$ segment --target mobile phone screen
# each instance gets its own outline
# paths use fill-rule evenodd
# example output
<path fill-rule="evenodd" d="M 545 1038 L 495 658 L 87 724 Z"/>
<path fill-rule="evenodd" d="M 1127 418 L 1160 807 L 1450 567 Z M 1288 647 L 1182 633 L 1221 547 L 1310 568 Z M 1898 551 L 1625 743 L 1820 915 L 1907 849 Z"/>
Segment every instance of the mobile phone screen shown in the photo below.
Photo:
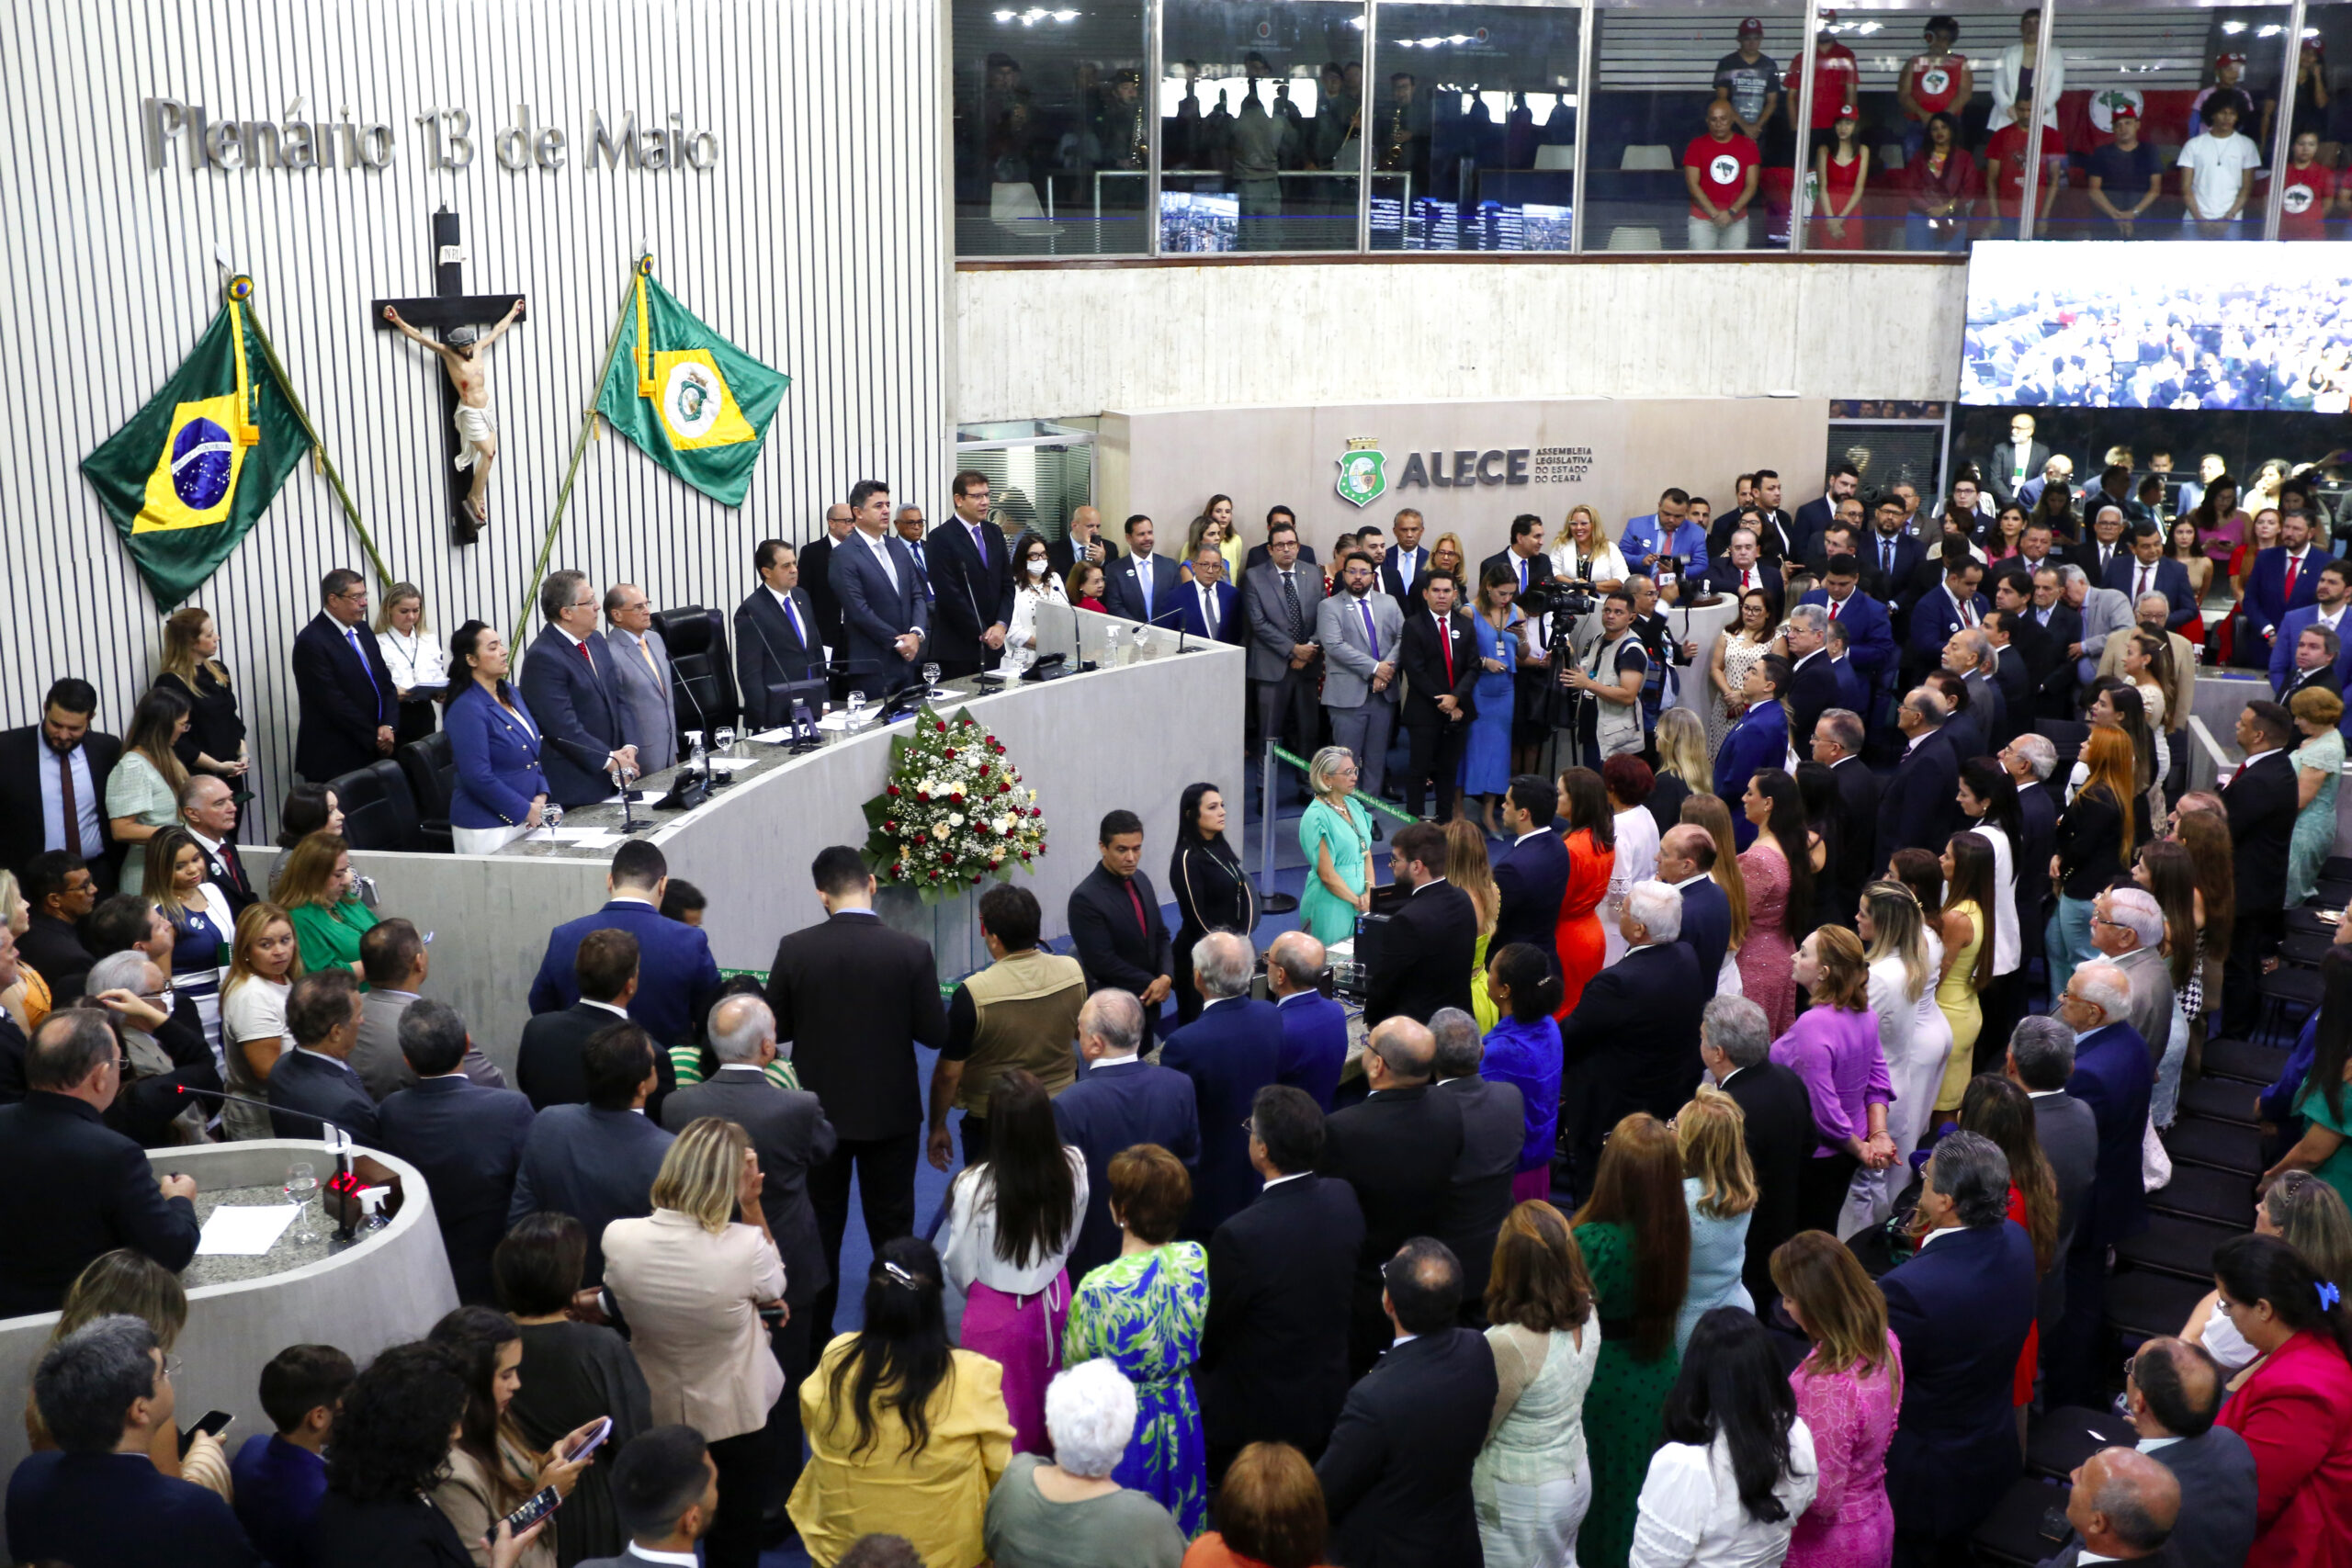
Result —
<path fill-rule="evenodd" d="M 180 1435 L 179 1450 L 183 1457 L 188 1452 L 197 1435 L 202 1433 L 217 1438 L 234 1421 L 233 1414 L 225 1411 L 215 1410 L 209 1412 L 195 1424 Z"/>
<path fill-rule="evenodd" d="M 504 1518 L 513 1533 L 518 1535 L 538 1522 L 558 1506 L 560 1497 L 555 1487 L 551 1485 L 542 1489 Z"/>

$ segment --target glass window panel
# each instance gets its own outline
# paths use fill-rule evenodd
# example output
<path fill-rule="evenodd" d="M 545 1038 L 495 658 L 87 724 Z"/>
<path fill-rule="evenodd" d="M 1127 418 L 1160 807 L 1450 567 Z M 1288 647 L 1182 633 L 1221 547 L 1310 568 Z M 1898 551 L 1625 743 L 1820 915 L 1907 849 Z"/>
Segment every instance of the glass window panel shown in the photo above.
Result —
<path fill-rule="evenodd" d="M 2287 6 L 2186 8 L 2072 2 L 2055 11 L 2053 43 L 2064 76 L 2045 124 L 2063 154 L 2058 187 L 2044 191 L 2038 233 L 2053 238 L 2160 240 L 2253 240 L 2261 238 L 2267 191 L 2268 147 L 2259 140 L 2267 102 L 2275 116 L 2291 11 Z M 2229 137 L 2214 133 L 2224 102 L 2239 107 Z"/>
<path fill-rule="evenodd" d="M 1738 10 L 1655 4 L 1650 0 L 1602 0 L 1598 9 L 1585 188 L 1585 244 L 1589 251 L 1783 249 L 1791 221 L 1797 143 L 1788 73 L 1803 47 L 1803 5 L 1764 3 L 1745 8 L 1763 24 L 1760 37 L 1743 38 Z M 1685 170 L 1696 171 L 1701 196 L 1692 196 Z"/>
<path fill-rule="evenodd" d="M 1562 5 L 1447 4 L 1420 0 L 1379 6 L 1374 52 L 1375 173 L 1373 179 L 1370 243 L 1374 250 L 1566 251 L 1571 247 L 1580 10 Z"/>
<path fill-rule="evenodd" d="M 2282 172 L 2278 239 L 2297 241 L 2352 238 L 2352 186 L 2345 181 L 2346 149 L 2352 141 L 2352 101 L 2339 100 L 2338 90 L 2347 73 L 2334 62 L 2352 58 L 2352 5 L 2309 6 L 2306 9 L 2305 26 L 2297 61 L 2292 97 L 2290 155 Z"/>
<path fill-rule="evenodd" d="M 1358 243 L 1358 185 L 1370 136 L 1361 118 L 1366 7 L 1358 0 L 1295 0 L 1282 4 L 1234 4 L 1227 0 L 1165 0 L 1157 110 L 1160 117 L 1162 158 L 1160 241 L 1163 253 L 1353 251 Z"/>
<path fill-rule="evenodd" d="M 957 254 L 961 256 L 1080 256 L 1146 252 L 1150 240 L 1146 218 L 1148 103 L 1142 90 L 1148 44 L 1145 0 L 1055 0 L 1046 7 L 1018 0 L 955 0 L 953 14 L 954 145 Z"/>

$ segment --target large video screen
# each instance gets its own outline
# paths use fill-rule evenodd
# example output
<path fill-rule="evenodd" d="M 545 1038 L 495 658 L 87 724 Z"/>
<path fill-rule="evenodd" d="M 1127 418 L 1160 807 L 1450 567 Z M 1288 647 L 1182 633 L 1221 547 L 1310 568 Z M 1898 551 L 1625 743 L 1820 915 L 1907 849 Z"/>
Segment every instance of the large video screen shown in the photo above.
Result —
<path fill-rule="evenodd" d="M 1979 405 L 2344 412 L 2352 407 L 2352 257 L 2344 247 L 2273 244 L 1978 242 L 1971 253 L 1960 399 Z"/>

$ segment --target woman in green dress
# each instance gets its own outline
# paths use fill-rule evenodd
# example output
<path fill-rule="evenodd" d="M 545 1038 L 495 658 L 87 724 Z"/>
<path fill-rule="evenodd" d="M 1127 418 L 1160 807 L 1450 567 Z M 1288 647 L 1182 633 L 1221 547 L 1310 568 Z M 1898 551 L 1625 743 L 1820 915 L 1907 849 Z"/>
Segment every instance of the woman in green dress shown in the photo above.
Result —
<path fill-rule="evenodd" d="M 114 842 L 131 847 L 119 873 L 119 892 L 142 893 L 146 842 L 158 831 L 178 821 L 178 793 L 188 776 L 174 748 L 191 725 L 191 707 L 187 699 L 172 689 L 155 686 L 141 696 L 134 709 L 119 760 L 107 781 L 104 807 Z"/>
<path fill-rule="evenodd" d="M 2336 832 L 2336 799 L 2346 748 L 2337 726 L 2345 709 L 2341 697 L 2317 686 L 2297 693 L 2287 705 L 2297 728 L 2304 739 L 2289 759 L 2297 770 L 2300 807 L 2291 833 L 2285 906 L 2291 908 L 2312 896 L 2321 868 L 2332 853 Z"/>
<path fill-rule="evenodd" d="M 1689 1275 L 1690 1235 L 1676 1139 L 1655 1116 L 1637 1112 L 1619 1122 L 1605 1143 L 1590 1194 L 1574 1218 L 1573 1233 L 1590 1273 L 1602 1345 L 1582 1412 L 1592 1479 L 1592 1501 L 1577 1538 L 1579 1568 L 1626 1568 L 1649 1460 L 1663 1440 L 1661 1410 L 1679 1371 L 1674 1333 Z"/>
<path fill-rule="evenodd" d="M 1299 821 L 1300 844 L 1309 868 L 1297 913 L 1301 928 L 1328 946 L 1352 937 L 1358 915 L 1369 909 L 1373 882 L 1372 828 L 1367 811 L 1351 798 L 1360 771 L 1353 753 L 1340 746 L 1319 749 L 1310 762 L 1307 778 L 1315 796 Z"/>
<path fill-rule="evenodd" d="M 356 895 L 347 843 L 342 835 L 320 830 L 308 835 L 288 852 L 277 885 L 277 900 L 288 910 L 294 928 L 303 971 L 313 973 L 331 967 L 345 967 L 368 989 L 359 958 L 360 940 L 379 919 Z"/>
<path fill-rule="evenodd" d="M 1120 1257 L 1090 1271 L 1072 1297 L 1064 1336 L 1063 1359 L 1069 1367 L 1106 1357 L 1135 1386 L 1138 1408 L 1134 1431 L 1112 1479 L 1159 1501 L 1189 1540 L 1207 1529 L 1205 1434 L 1190 1371 L 1201 1346 L 1208 1299 L 1207 1255 L 1201 1244 L 1173 1240 L 1191 1203 L 1192 1182 L 1182 1164 L 1165 1147 L 1148 1144 L 1129 1147 L 1112 1158 L 1108 1169 L 1110 1212 L 1123 1233 Z"/>

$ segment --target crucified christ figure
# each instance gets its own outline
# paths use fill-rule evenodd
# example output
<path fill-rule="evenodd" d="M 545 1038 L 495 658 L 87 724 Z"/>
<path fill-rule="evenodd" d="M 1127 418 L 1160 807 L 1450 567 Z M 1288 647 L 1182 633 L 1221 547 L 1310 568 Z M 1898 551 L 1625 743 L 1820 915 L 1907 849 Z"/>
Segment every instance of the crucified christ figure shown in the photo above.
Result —
<path fill-rule="evenodd" d="M 382 314 L 403 336 L 434 353 L 441 361 L 457 389 L 458 403 L 454 422 L 462 446 L 455 465 L 460 469 L 472 468 L 472 483 L 463 503 L 477 526 L 486 525 L 486 491 L 490 467 L 497 456 L 497 431 L 487 391 L 486 366 L 479 356 L 505 333 L 523 311 L 525 301 L 518 297 L 505 316 L 483 333 L 468 324 L 451 329 L 445 342 L 437 342 L 404 321 L 394 306 L 385 305 Z"/>

